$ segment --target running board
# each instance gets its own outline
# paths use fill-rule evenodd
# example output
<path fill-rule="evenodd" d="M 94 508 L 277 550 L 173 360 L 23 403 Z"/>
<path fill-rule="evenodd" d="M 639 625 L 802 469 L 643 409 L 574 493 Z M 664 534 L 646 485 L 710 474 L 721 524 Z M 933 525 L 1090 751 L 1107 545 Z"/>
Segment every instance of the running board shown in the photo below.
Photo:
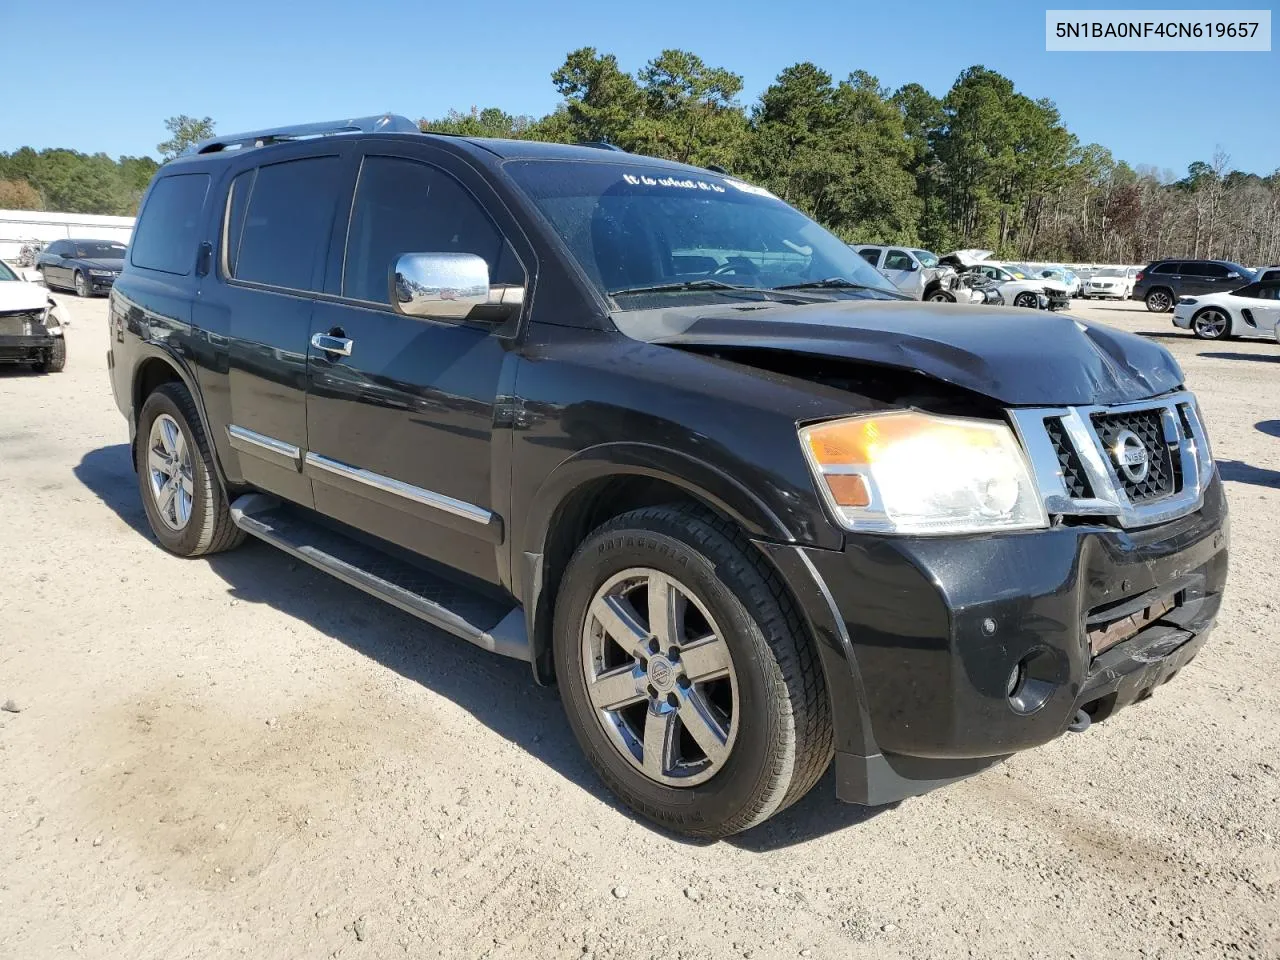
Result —
<path fill-rule="evenodd" d="M 439 628 L 494 653 L 528 662 L 531 658 L 523 610 L 492 599 L 315 522 L 275 498 L 254 492 L 237 498 L 229 507 L 234 523 L 245 532 L 283 550 L 333 576 Z"/>

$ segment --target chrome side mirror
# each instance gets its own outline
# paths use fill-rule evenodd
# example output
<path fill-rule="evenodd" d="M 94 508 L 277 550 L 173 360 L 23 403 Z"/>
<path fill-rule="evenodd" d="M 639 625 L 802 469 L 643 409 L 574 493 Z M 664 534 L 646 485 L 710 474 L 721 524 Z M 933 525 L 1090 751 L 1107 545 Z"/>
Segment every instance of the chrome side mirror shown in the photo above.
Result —
<path fill-rule="evenodd" d="M 473 254 L 451 253 L 407 253 L 399 256 L 395 262 L 390 277 L 390 301 L 395 309 L 406 316 L 452 320 L 460 320 L 467 317 L 475 307 L 488 303 L 490 298 L 488 266 L 484 259 Z"/>

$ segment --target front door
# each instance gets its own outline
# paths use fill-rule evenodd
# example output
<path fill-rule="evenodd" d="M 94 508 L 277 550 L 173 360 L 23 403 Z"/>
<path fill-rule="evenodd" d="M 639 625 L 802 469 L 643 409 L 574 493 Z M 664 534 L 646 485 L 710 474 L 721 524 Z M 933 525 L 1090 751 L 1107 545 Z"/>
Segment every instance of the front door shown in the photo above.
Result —
<path fill-rule="evenodd" d="M 920 267 L 913 257 L 904 250 L 894 248 L 886 251 L 883 266 L 880 271 L 901 291 L 919 298 L 923 292 Z"/>
<path fill-rule="evenodd" d="M 202 284 L 198 313 L 200 328 L 225 334 L 228 445 L 235 451 L 243 480 L 254 486 L 310 507 L 312 503 L 311 481 L 301 470 L 306 445 L 307 346 L 316 305 L 314 293 L 323 289 L 336 210 L 350 190 L 344 182 L 345 159 L 338 149 L 318 155 L 310 145 L 305 155 L 243 170 L 232 180 L 221 235 L 221 270 L 226 282 Z"/>
<path fill-rule="evenodd" d="M 390 304 L 390 278 L 395 258 L 407 252 L 453 252 L 478 254 L 489 263 L 491 283 L 525 284 L 525 272 L 500 229 L 468 186 L 483 189 L 482 182 L 462 183 L 439 148 L 369 144 L 361 162 L 347 233 L 340 284 L 330 290 L 337 298 L 317 302 L 312 316 L 308 368 L 306 471 L 314 483 L 316 510 L 359 528 L 495 584 L 504 580 L 498 547 L 503 543 L 506 479 L 493 476 L 496 447 L 511 438 L 495 435 L 495 407 L 499 393 L 509 393 L 516 360 L 509 343 L 490 324 L 411 318 L 395 313 Z"/>

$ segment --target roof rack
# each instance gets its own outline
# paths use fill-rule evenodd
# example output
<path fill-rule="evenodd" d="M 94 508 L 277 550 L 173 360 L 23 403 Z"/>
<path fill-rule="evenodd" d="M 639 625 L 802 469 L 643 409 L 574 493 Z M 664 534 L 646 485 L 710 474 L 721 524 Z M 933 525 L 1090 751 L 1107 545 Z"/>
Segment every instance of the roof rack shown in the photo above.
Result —
<path fill-rule="evenodd" d="M 416 133 L 421 131 L 416 123 L 403 116 L 388 113 L 374 116 L 287 126 L 215 137 L 186 148 L 185 154 L 203 154 L 219 152 L 232 147 L 246 148 L 264 146 L 268 144 L 310 137 L 349 133 Z"/>
<path fill-rule="evenodd" d="M 628 152 L 619 146 L 603 141 L 583 141 L 576 144 L 578 146 L 587 147 L 618 152 Z"/>

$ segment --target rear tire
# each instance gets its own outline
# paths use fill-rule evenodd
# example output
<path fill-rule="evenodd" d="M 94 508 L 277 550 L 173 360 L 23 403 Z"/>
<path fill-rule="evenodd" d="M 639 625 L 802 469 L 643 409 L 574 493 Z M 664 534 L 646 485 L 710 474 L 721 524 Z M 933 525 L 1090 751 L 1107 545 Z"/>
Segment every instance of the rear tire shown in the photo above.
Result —
<path fill-rule="evenodd" d="M 33 364 L 33 369 L 40 373 L 55 373 L 60 372 L 65 368 L 66 360 L 66 348 L 64 339 L 58 338 L 44 360 Z"/>
<path fill-rule="evenodd" d="M 1157 288 L 1148 292 L 1145 298 L 1146 307 L 1150 312 L 1157 313 L 1167 312 L 1173 309 L 1175 301 L 1171 291 L 1163 288 Z"/>
<path fill-rule="evenodd" d="M 163 548 L 179 556 L 196 557 L 232 549 L 244 541 L 245 533 L 233 524 L 225 496 L 215 476 L 211 449 L 194 402 L 184 385 L 171 382 L 160 385 L 143 403 L 134 443 L 134 460 L 142 500 L 152 531 Z"/>
<path fill-rule="evenodd" d="M 824 773 L 834 752 L 830 707 L 815 647 L 779 577 L 731 523 L 689 505 L 668 505 L 635 510 L 606 523 L 587 537 L 568 564 L 556 602 L 553 644 L 558 681 L 570 725 L 586 756 L 609 788 L 637 813 L 674 832 L 705 839 L 720 838 L 755 826 L 802 797 Z M 718 638 L 724 673 L 705 684 L 722 684 L 704 695 L 702 677 L 712 675 L 693 652 Z M 655 609 L 683 611 L 660 619 L 674 629 L 651 628 L 649 595 L 658 596 L 656 583 L 670 599 Z M 717 751 L 702 750 L 707 730 L 698 721 L 711 709 L 717 718 Z M 606 623 L 596 614 L 611 603 L 621 603 L 629 618 Z M 606 678 L 622 681 L 621 708 L 601 705 L 619 691 L 600 687 Z M 640 583 L 637 594 L 617 593 L 619 584 Z M 657 737 L 650 739 L 650 717 L 661 725 Z M 655 632 L 675 640 L 670 646 L 654 639 Z M 656 760 L 647 744 L 662 744 Z M 641 596 L 645 602 L 632 608 L 630 598 Z"/>

